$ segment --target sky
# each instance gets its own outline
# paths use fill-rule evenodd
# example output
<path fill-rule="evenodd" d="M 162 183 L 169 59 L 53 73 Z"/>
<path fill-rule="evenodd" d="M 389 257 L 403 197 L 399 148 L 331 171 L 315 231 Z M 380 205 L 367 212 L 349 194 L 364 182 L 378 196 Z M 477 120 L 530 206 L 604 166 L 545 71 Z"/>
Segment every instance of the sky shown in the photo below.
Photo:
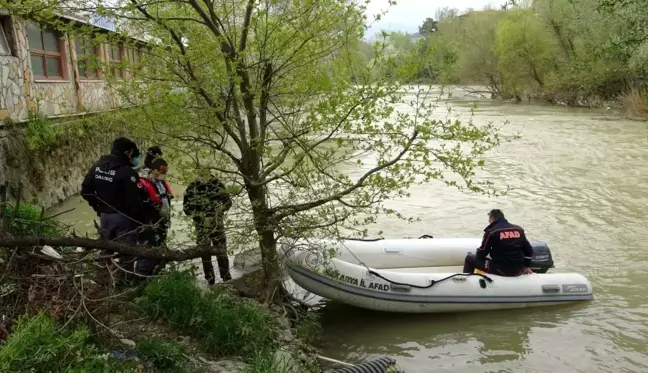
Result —
<path fill-rule="evenodd" d="M 503 4 L 506 0 L 397 0 L 397 5 L 391 7 L 386 15 L 379 22 L 375 22 L 368 31 L 368 37 L 382 29 L 388 29 L 389 31 L 418 32 L 418 27 L 428 17 L 434 17 L 437 9 L 446 7 L 459 9 L 461 13 L 470 7 L 478 11 L 488 4 L 498 7 Z M 370 22 L 380 11 L 388 8 L 388 0 L 371 0 L 366 12 Z"/>

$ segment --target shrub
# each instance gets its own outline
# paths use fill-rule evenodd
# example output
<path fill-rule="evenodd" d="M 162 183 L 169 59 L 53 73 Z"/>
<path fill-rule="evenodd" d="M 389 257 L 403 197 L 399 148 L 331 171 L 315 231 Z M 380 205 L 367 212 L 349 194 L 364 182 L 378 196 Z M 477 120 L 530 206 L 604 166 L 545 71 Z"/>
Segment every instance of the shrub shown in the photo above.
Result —
<path fill-rule="evenodd" d="M 145 315 L 163 320 L 170 326 L 187 333 L 200 341 L 207 351 L 218 356 L 233 356 L 252 357 L 256 352 L 271 350 L 276 341 L 275 326 L 270 314 L 262 310 L 259 304 L 251 301 L 247 302 L 239 298 L 227 294 L 211 293 L 203 295 L 194 283 L 194 277 L 191 272 L 173 270 L 166 276 L 156 279 L 145 290 L 143 296 L 135 300 L 139 308 Z"/>
<path fill-rule="evenodd" d="M 622 106 L 623 112 L 625 117 L 632 119 L 646 119 L 646 115 L 648 114 L 648 100 L 644 91 L 634 87 L 632 87 L 621 94 L 619 98 Z"/>
<path fill-rule="evenodd" d="M 89 343 L 89 333 L 87 328 L 81 327 L 73 330 L 59 329 L 54 320 L 42 313 L 32 317 L 23 315 L 19 319 L 12 335 L 7 339 L 6 343 L 0 350 L 0 372 L 24 373 L 31 372 L 107 373 L 118 371 L 123 372 L 131 371 L 125 363 L 121 363 L 109 356 L 101 353 L 97 347 Z"/>
<path fill-rule="evenodd" d="M 40 114 L 34 114 L 30 113 L 30 116 L 25 128 L 25 134 L 27 149 L 34 151 L 46 151 L 51 149 L 56 143 L 61 133 L 60 127 L 58 127 L 46 117 Z"/>

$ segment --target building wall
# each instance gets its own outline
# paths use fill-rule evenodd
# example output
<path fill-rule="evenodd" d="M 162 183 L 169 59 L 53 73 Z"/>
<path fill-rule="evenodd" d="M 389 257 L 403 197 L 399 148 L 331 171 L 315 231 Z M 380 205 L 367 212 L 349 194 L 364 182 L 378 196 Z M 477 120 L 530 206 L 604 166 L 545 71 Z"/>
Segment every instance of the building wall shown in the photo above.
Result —
<path fill-rule="evenodd" d="M 0 121 L 10 118 L 13 122 L 23 120 L 28 118 L 27 104 L 25 96 L 24 75 L 25 71 L 24 64 L 20 54 L 15 53 L 12 55 L 4 56 L 0 56 Z M 20 29 L 16 28 L 9 17 L 4 16 L 2 25 L 6 35 L 10 47 L 14 43 L 14 39 L 20 37 Z"/>
<path fill-rule="evenodd" d="M 24 84 L 22 71 L 17 57 L 5 56 L 0 56 L 0 121 L 4 120 L 8 118 L 14 121 L 22 120 L 27 118 L 27 107 L 24 92 Z"/>
<path fill-rule="evenodd" d="M 20 122 L 28 120 L 30 111 L 37 111 L 46 116 L 61 116 L 89 112 L 98 112 L 123 106 L 128 106 L 109 85 L 103 73 L 99 73 L 98 77 L 90 79 L 80 76 L 77 66 L 76 41 L 66 35 L 62 35 L 61 51 L 64 71 L 62 78 L 50 79 L 35 77 L 30 54 L 30 47 L 27 35 L 26 22 L 16 17 L 11 17 L 11 30 L 5 30 L 10 36 L 10 43 L 14 52 L 14 56 L 0 56 L 0 121 L 9 118 L 14 121 Z M 100 44 L 97 48 L 97 55 L 104 61 L 109 61 L 109 46 Z M 130 74 L 125 70 L 124 78 L 129 80 Z M 122 49 L 124 59 L 126 53 Z"/>

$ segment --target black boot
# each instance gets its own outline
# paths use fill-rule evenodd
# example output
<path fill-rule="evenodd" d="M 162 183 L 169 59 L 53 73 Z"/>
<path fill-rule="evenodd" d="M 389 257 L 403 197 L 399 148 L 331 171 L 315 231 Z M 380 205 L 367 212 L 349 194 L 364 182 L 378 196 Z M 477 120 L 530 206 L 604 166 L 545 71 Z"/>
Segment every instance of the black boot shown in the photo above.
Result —
<path fill-rule="evenodd" d="M 223 282 L 226 282 L 232 279 L 230 274 L 229 267 L 229 261 L 227 256 L 218 256 L 217 259 L 219 269 L 219 273 L 221 278 Z"/>
<path fill-rule="evenodd" d="M 204 275 L 206 280 L 208 281 L 209 285 L 214 285 L 215 283 L 215 274 L 212 262 L 211 263 L 211 258 L 212 257 L 208 256 L 202 258 L 202 263 Z"/>

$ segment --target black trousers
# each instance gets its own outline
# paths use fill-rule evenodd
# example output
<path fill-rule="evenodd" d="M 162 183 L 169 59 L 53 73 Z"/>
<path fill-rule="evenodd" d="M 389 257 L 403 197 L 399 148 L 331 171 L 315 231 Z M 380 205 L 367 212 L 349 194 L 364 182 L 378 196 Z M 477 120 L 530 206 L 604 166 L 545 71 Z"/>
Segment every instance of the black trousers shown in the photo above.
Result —
<path fill-rule="evenodd" d="M 196 229 L 197 243 L 200 246 L 214 246 L 216 250 L 216 257 L 218 265 L 220 277 L 223 282 L 231 280 L 227 250 L 227 240 L 225 231 L 222 222 L 215 219 L 200 219 L 194 221 Z M 215 275 L 214 268 L 212 263 L 211 256 L 204 256 L 202 259 L 203 272 L 206 279 L 210 285 L 215 283 Z"/>
<path fill-rule="evenodd" d="M 514 277 L 520 275 L 523 267 L 523 263 L 510 263 L 496 262 L 491 260 L 487 263 L 483 263 L 477 260 L 474 254 L 470 252 L 466 257 L 464 263 L 463 273 L 473 273 L 475 269 L 478 269 L 485 272 L 496 275 L 510 277 Z"/>
<path fill-rule="evenodd" d="M 152 228 L 140 235 L 139 241 L 144 244 L 155 247 L 163 247 L 166 243 L 169 227 L 168 221 L 163 220 L 159 222 Z M 138 258 L 136 266 L 136 273 L 151 276 L 161 271 L 166 263 L 162 260 L 158 259 L 142 258 Z"/>
<path fill-rule="evenodd" d="M 119 213 L 109 213 L 111 214 L 102 213 L 100 216 L 100 238 L 103 240 L 113 241 L 127 245 L 135 245 L 137 241 L 137 224 L 126 216 Z M 128 283 L 133 281 L 133 277 L 135 257 L 131 256 L 121 256 L 119 259 L 120 266 L 130 273 L 126 273 L 121 270 L 117 272 L 118 281 Z M 102 250 L 99 256 L 109 256 L 114 253 L 106 250 Z"/>

